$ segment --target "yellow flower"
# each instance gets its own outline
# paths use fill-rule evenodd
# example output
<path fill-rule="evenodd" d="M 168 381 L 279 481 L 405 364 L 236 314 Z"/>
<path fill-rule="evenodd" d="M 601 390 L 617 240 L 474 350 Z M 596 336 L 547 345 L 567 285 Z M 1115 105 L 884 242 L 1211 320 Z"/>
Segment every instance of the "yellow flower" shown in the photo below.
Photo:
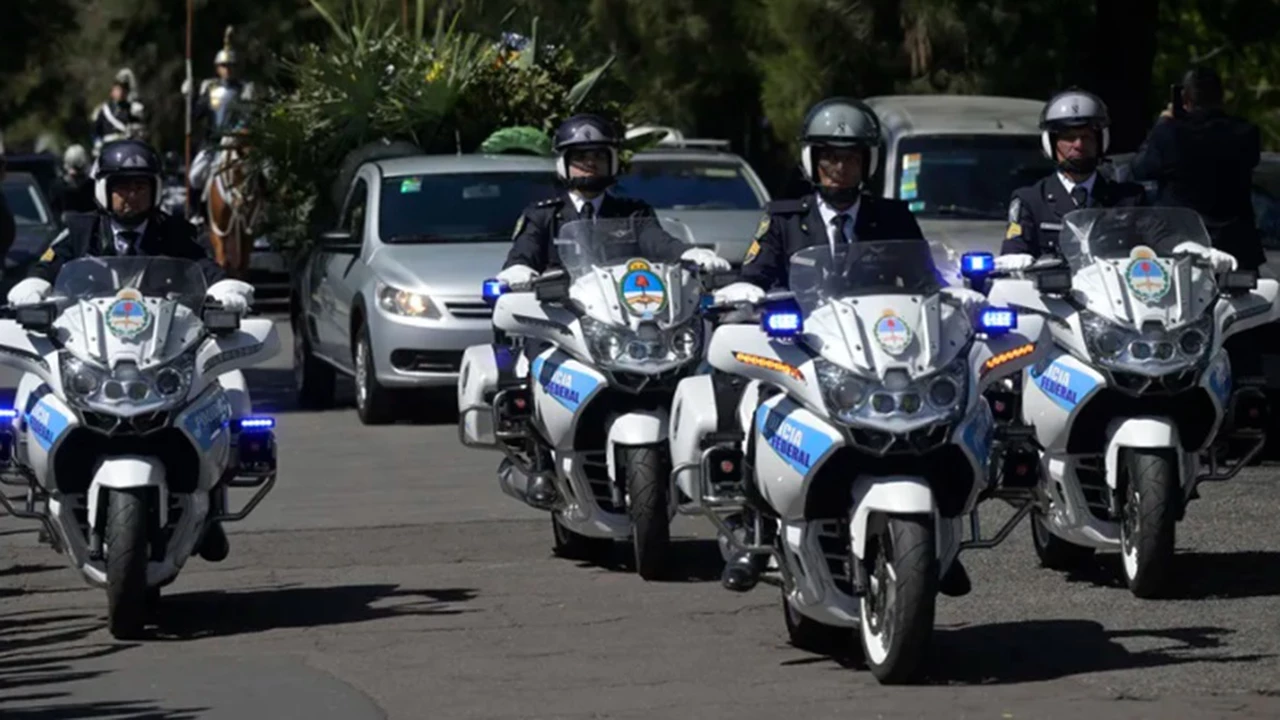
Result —
<path fill-rule="evenodd" d="M 432 65 L 425 77 L 427 82 L 435 82 L 443 73 L 444 69 L 444 65 L 441 61 L 437 60 L 433 61 Z"/>

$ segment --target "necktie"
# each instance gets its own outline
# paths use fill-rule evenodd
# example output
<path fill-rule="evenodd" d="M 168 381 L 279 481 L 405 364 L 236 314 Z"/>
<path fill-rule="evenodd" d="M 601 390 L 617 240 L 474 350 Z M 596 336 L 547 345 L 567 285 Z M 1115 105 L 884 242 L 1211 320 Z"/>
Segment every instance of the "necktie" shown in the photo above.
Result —
<path fill-rule="evenodd" d="M 139 237 L 139 233 L 135 231 L 121 231 L 118 235 L 117 251 L 122 255 L 132 255 L 136 254 L 136 243 Z"/>
<path fill-rule="evenodd" d="M 850 239 L 846 230 L 850 215 L 847 213 L 839 213 L 831 220 L 833 234 L 833 238 L 837 241 L 837 244 L 843 244 L 848 243 Z"/>
<path fill-rule="evenodd" d="M 1080 186 L 1076 186 L 1071 192 L 1071 196 L 1076 206 L 1076 207 L 1083 208 L 1087 206 L 1088 198 L 1089 194 L 1087 188 Z"/>
<path fill-rule="evenodd" d="M 593 204 L 589 201 L 584 203 L 580 213 L 583 219 L 588 220 L 594 219 L 595 209 Z"/>

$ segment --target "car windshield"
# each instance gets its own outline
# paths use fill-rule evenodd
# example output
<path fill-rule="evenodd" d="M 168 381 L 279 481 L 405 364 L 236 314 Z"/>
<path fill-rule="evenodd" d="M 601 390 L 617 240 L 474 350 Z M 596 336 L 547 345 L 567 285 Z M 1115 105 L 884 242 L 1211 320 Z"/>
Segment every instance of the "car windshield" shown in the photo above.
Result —
<path fill-rule="evenodd" d="M 896 197 L 909 203 L 910 210 L 920 217 L 1004 220 L 1013 191 L 1045 177 L 1053 171 L 1053 166 L 1042 154 L 1039 135 L 980 134 L 905 136 L 898 143 Z"/>
<path fill-rule="evenodd" d="M 827 245 L 817 245 L 802 249 L 791 255 L 789 266 L 789 286 L 807 315 L 828 300 L 871 295 L 932 295 L 946 285 L 934 256 L 938 250 L 922 240 L 886 240 L 863 242 L 831 248 Z"/>
<path fill-rule="evenodd" d="M 107 256 L 79 258 L 65 264 L 55 279 L 53 295 L 80 300 L 88 300 L 118 296 L 126 288 L 136 290 L 141 296 L 175 300 L 197 311 L 203 304 L 207 288 L 205 276 L 198 264 L 190 259 L 158 256 Z"/>
<path fill-rule="evenodd" d="M 1164 207 L 1130 207 L 1126 208 L 1091 208 L 1072 211 L 1063 216 L 1063 228 L 1059 236 L 1059 250 L 1073 270 L 1077 271 L 1092 264 L 1097 260 L 1122 260 L 1172 256 L 1174 247 L 1183 242 L 1194 242 L 1210 248 L 1212 241 L 1198 213 L 1186 208 Z"/>
<path fill-rule="evenodd" d="M 4 198 L 15 219 L 16 226 L 32 226 L 45 225 L 51 222 L 49 212 L 40 199 L 36 186 L 25 182 L 13 182 L 5 181 L 3 185 Z"/>
<path fill-rule="evenodd" d="M 417 175 L 392 177 L 383 180 L 379 215 L 379 236 L 387 243 L 417 243 L 508 242 L 524 208 L 531 203 L 552 197 L 556 191 L 556 179 L 553 173 L 514 171 Z"/>
<path fill-rule="evenodd" d="M 619 179 L 612 191 L 620 195 L 643 200 L 658 210 L 757 210 L 763 208 L 764 202 L 752 185 L 740 163 L 706 159 L 647 159 L 638 156 L 632 159 L 630 171 Z"/>

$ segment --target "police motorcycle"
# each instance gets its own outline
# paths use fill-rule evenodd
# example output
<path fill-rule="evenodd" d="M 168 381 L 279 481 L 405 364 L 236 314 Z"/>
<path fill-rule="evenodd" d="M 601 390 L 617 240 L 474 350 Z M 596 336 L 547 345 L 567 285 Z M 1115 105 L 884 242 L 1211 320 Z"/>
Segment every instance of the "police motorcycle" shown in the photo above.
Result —
<path fill-rule="evenodd" d="M 678 501 L 670 495 L 667 427 L 672 393 L 678 380 L 698 370 L 707 334 L 699 312 L 703 281 L 696 265 L 686 261 L 658 261 L 645 255 L 644 234 L 661 230 L 688 244 L 689 229 L 678 222 L 626 218 L 571 221 L 563 226 L 556 241 L 564 270 L 549 271 L 529 283 L 506 287 L 495 280 L 485 282 L 484 297 L 494 304 L 493 327 L 522 344 L 519 349 L 499 344 L 471 346 L 464 354 L 459 380 L 460 440 L 465 446 L 500 449 L 527 478 L 549 473 L 560 497 L 551 509 L 556 554 L 606 563 L 617 541 L 633 540 L 636 571 L 645 579 L 661 578 L 670 570 L 670 524 Z M 499 473 L 503 492 L 529 505 L 527 481 L 514 474 Z"/>
<path fill-rule="evenodd" d="M 994 273 L 991 262 L 973 277 L 990 286 L 989 301 L 1048 318 L 1053 348 L 1042 360 L 1025 369 L 1018 417 L 1034 438 L 1043 503 L 1033 511 L 1032 534 L 1040 564 L 1056 570 L 1074 570 L 1091 561 L 1096 550 L 1120 550 L 1127 587 L 1139 598 L 1158 597 L 1172 581 L 1176 526 L 1201 482 L 1229 480 L 1265 446 L 1266 399 L 1258 387 L 1233 387 L 1230 364 L 1222 343 L 1230 336 L 1275 320 L 1278 283 L 1245 270 L 1216 274 L 1209 260 L 1211 240 L 1198 214 L 1182 208 L 1097 208 L 1072 211 L 1064 217 L 1058 257 L 1044 258 L 1020 273 Z"/>
<path fill-rule="evenodd" d="M 682 379 L 674 400 L 671 438 L 674 483 L 694 502 L 681 512 L 704 514 L 739 551 L 776 559 L 781 577 L 784 619 L 793 646 L 818 651 L 840 650 L 856 627 L 869 669 L 882 684 L 911 681 L 921 669 L 932 632 L 938 588 L 961 550 L 999 545 L 1032 507 L 1027 489 L 1006 492 L 988 481 L 987 459 L 993 443 L 994 419 L 981 393 L 995 381 L 1037 360 L 1045 322 L 1007 308 L 985 307 L 969 313 L 946 291 L 929 247 L 920 241 L 860 242 L 846 248 L 809 247 L 790 256 L 790 292 L 770 294 L 754 305 L 760 324 L 721 324 L 711 337 L 706 357 L 716 370 L 750 379 L 739 404 L 721 411 L 709 375 Z M 985 498 L 1004 499 L 1019 510 L 993 538 L 984 539 L 978 522 L 977 505 Z M 745 511 L 761 519 L 751 542 L 724 521 Z M 724 430 L 717 412 L 735 412 L 737 432 Z M 730 307 L 716 303 L 707 312 L 725 312 Z M 762 532 L 764 522 L 774 524 L 775 532 Z"/>
<path fill-rule="evenodd" d="M 39 520 L 58 550 L 91 586 L 106 588 L 109 630 L 115 638 L 139 638 L 164 586 L 174 581 L 212 521 L 237 521 L 247 516 L 273 487 L 276 475 L 274 419 L 235 413 L 236 400 L 220 382 L 226 375 L 271 358 L 280 349 L 277 333 L 270 319 L 241 319 L 238 313 L 206 300 L 206 282 L 199 266 L 189 259 L 123 256 L 76 259 L 61 269 L 46 303 L 5 307 L 0 320 L 0 363 L 22 371 L 14 406 L 0 413 L 0 481 L 26 489 L 25 504 L 0 492 L 0 503 L 15 517 Z M 227 488 L 256 489 L 242 510 L 231 513 L 226 502 Z"/>

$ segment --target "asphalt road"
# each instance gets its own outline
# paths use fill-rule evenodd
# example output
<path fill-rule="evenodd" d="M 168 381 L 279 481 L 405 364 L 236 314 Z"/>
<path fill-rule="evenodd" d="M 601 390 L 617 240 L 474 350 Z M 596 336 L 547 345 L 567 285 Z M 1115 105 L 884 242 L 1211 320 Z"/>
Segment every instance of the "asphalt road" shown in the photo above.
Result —
<path fill-rule="evenodd" d="M 232 556 L 217 565 L 194 558 L 166 593 L 158 636 L 144 643 L 115 643 L 105 629 L 105 600 L 37 539 L 33 527 L 0 517 L 0 715 L 7 720 L 62 718 L 261 718 L 323 720 L 486 718 L 776 718 L 780 716 L 880 718 L 1280 718 L 1280 486 L 1272 469 L 1256 469 L 1230 483 L 1208 487 L 1179 529 L 1182 600 L 1140 601 L 1106 582 L 1107 572 L 1071 578 L 1037 568 L 1025 526 L 997 550 L 965 553 L 976 588 L 967 598 L 941 600 L 929 683 L 920 688 L 884 688 L 851 663 L 801 652 L 787 645 L 778 589 L 767 584 L 741 596 L 720 589 L 718 553 L 701 523 L 682 518 L 685 580 L 661 583 L 551 557 L 549 519 L 500 494 L 493 476 L 497 455 L 461 448 L 453 423 L 362 428 L 352 409 L 300 414 L 289 409 L 288 330 L 282 326 L 284 352 L 269 368 L 253 372 L 256 405 L 278 411 L 282 477 L 273 493 L 246 522 L 231 527 Z"/>

